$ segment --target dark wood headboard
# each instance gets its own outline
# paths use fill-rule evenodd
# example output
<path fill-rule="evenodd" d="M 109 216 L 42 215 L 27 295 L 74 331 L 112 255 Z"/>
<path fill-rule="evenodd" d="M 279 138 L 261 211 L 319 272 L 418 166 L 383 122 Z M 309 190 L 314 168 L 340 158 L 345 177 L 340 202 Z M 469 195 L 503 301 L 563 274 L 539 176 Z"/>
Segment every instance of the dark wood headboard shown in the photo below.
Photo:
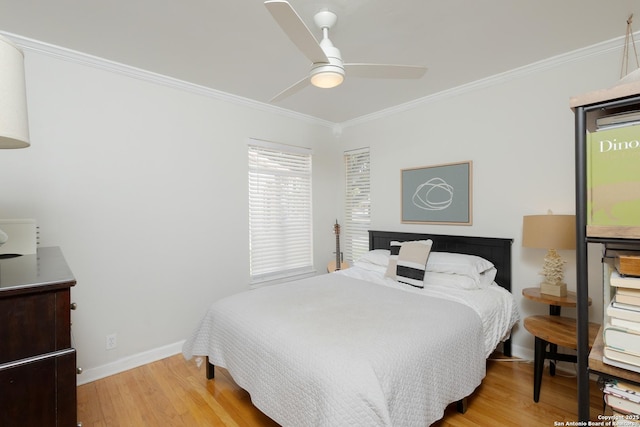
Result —
<path fill-rule="evenodd" d="M 432 251 L 461 253 L 480 256 L 492 262 L 497 270 L 496 283 L 511 292 L 512 277 L 511 264 L 511 246 L 514 239 L 459 236 L 402 232 L 382 231 L 369 230 L 369 250 L 378 249 L 389 249 L 391 241 L 406 241 L 431 239 L 433 242 Z"/>
<path fill-rule="evenodd" d="M 512 279 L 511 262 L 511 246 L 514 239 L 476 237 L 428 234 L 369 230 L 369 250 L 378 249 L 389 249 L 391 241 L 406 241 L 431 239 L 433 242 L 432 251 L 461 253 L 480 256 L 492 262 L 497 270 L 496 283 L 511 292 Z M 511 356 L 511 337 L 503 343 L 503 354 L 509 357 Z"/>

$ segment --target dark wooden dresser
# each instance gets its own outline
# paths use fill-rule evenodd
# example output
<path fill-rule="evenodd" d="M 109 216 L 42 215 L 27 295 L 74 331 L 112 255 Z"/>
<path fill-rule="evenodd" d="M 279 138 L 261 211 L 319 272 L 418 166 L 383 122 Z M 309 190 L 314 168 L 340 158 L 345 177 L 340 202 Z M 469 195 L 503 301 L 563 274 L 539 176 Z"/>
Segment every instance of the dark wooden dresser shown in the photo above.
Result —
<path fill-rule="evenodd" d="M 0 426 L 59 426 L 72 427 L 77 425 L 76 378 L 76 352 L 71 342 L 70 288 L 76 284 L 75 278 L 67 265 L 60 249 L 56 247 L 38 248 L 37 254 L 0 259 Z"/>

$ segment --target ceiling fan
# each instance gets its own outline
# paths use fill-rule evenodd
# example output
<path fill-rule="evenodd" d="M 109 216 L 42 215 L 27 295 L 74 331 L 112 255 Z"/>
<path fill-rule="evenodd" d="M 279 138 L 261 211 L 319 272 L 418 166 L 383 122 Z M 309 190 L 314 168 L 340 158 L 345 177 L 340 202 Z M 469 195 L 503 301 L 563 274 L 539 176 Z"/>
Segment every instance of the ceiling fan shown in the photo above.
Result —
<path fill-rule="evenodd" d="M 346 72 L 351 76 L 373 78 L 416 79 L 421 78 L 427 70 L 425 66 L 381 64 L 355 63 L 344 63 L 341 56 L 339 49 L 334 46 L 328 36 L 329 31 L 337 21 L 337 15 L 329 10 L 320 11 L 314 17 L 314 22 L 322 30 L 323 38 L 319 43 L 312 33 L 289 3 L 284 0 L 267 0 L 264 4 L 275 20 L 291 40 L 298 48 L 312 63 L 309 75 L 305 77 L 272 98 L 269 102 L 277 102 L 299 91 L 310 83 L 315 86 L 323 88 L 331 88 L 339 85 L 343 82 Z"/>

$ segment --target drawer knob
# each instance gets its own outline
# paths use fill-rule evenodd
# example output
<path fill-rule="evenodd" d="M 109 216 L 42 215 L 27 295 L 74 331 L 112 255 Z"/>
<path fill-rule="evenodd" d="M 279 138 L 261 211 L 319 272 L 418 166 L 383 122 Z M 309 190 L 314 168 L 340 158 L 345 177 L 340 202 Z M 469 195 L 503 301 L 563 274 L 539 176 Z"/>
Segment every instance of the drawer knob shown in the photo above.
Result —
<path fill-rule="evenodd" d="M 77 308 L 77 303 L 74 302 L 70 304 L 70 309 L 72 310 L 76 310 Z"/>
<path fill-rule="evenodd" d="M 78 375 L 82 374 L 83 373 L 83 369 L 81 367 L 77 367 L 77 371 L 76 369 Z"/>

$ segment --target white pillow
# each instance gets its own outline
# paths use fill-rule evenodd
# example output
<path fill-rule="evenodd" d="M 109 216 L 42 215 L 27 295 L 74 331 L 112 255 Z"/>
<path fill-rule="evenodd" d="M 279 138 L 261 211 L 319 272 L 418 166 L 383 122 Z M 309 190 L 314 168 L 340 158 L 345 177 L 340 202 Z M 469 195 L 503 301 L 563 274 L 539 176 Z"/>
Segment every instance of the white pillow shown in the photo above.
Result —
<path fill-rule="evenodd" d="M 492 284 L 495 280 L 497 274 L 497 270 L 495 267 L 491 267 L 491 268 L 485 271 L 480 275 L 481 277 L 479 284 L 482 288 L 485 288 Z"/>
<path fill-rule="evenodd" d="M 372 264 L 382 266 L 386 268 L 389 262 L 390 250 L 382 249 L 376 249 L 367 252 L 360 257 L 356 262 Z"/>
<path fill-rule="evenodd" d="M 468 276 L 478 282 L 481 281 L 481 274 L 495 267 L 491 262 L 479 256 L 445 252 L 431 252 L 427 261 L 426 270 L 428 272 L 455 274 Z"/>
<path fill-rule="evenodd" d="M 485 289 L 494 281 L 497 270 L 492 268 L 480 274 L 479 281 L 467 275 L 432 272 L 426 271 L 424 277 L 424 282 L 425 286 L 436 285 L 451 286 L 459 289 L 470 290 Z"/>
<path fill-rule="evenodd" d="M 424 277 L 425 286 L 436 285 L 445 286 L 449 286 L 460 289 L 469 290 L 479 289 L 477 282 L 469 276 L 463 275 L 444 273 L 430 272 L 426 271 Z"/>
<path fill-rule="evenodd" d="M 364 269 L 364 270 L 378 272 L 382 274 L 386 274 L 387 266 L 377 265 L 369 262 L 365 262 L 358 260 L 354 262 L 354 267 L 356 267 Z"/>

